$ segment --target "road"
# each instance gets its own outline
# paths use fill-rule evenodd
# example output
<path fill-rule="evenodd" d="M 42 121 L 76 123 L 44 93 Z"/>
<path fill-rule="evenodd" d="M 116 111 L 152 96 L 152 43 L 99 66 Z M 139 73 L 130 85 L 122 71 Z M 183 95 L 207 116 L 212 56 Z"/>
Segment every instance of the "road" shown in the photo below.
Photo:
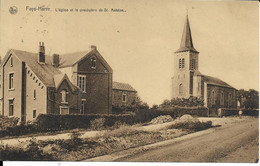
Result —
<path fill-rule="evenodd" d="M 125 157 L 117 159 L 116 161 L 150 161 L 173 162 L 256 162 L 258 159 L 258 134 L 259 136 L 258 126 L 259 126 L 257 117 L 250 120 L 239 123 L 236 123 L 216 128 L 213 132 L 195 137 L 185 139 L 185 140 L 157 148 L 152 149 L 145 152 L 135 154 Z"/>

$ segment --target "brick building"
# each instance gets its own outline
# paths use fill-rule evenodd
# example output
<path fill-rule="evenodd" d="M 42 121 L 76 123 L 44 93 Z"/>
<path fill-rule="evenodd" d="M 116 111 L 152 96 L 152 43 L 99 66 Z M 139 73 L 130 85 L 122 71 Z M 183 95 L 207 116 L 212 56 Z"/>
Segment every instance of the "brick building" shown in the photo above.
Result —
<path fill-rule="evenodd" d="M 185 23 L 181 41 L 180 48 L 175 52 L 174 59 L 174 77 L 172 77 L 172 98 L 188 98 L 192 96 L 198 97 L 204 99 L 204 105 L 209 108 L 212 114 L 215 114 L 218 108 L 237 108 L 237 90 L 225 82 L 217 78 L 201 74 L 199 70 L 199 52 L 194 48 L 191 33 L 188 16 L 187 17 Z"/>
<path fill-rule="evenodd" d="M 32 53 L 24 51 L 12 49 L 8 51 L 1 64 L 0 85 L 1 94 L 0 95 L 1 114 L 7 116 L 12 116 L 19 117 L 21 121 L 26 121 L 35 119 L 39 113 L 45 114 L 47 113 L 60 114 L 87 114 L 91 113 L 104 114 L 109 114 L 112 110 L 112 78 L 113 70 L 101 55 L 95 46 L 91 46 L 90 50 L 83 52 L 79 52 L 61 55 L 55 54 L 53 56 L 45 55 L 45 48 L 44 43 L 40 43 L 39 49 L 39 53 Z"/>
<path fill-rule="evenodd" d="M 137 91 L 130 85 L 126 83 L 113 82 L 113 94 L 112 105 L 116 107 L 126 106 L 130 106 L 136 99 L 137 95 Z"/>

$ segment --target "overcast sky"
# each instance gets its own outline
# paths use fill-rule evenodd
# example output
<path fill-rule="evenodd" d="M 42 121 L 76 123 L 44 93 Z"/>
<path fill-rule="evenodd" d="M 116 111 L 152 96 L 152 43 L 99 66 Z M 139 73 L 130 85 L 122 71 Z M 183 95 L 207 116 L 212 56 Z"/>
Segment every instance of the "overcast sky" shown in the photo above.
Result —
<path fill-rule="evenodd" d="M 46 54 L 58 53 L 59 54 L 87 50 L 90 45 L 96 45 L 98 50 L 114 70 L 113 80 L 131 84 L 138 92 L 141 98 L 150 105 L 159 104 L 165 99 L 170 99 L 171 79 L 173 75 L 173 60 L 174 52 L 179 48 L 186 15 L 186 8 L 188 11 L 194 47 L 199 51 L 199 69 L 202 74 L 218 77 L 237 89 L 254 89 L 259 90 L 259 76 L 258 72 L 259 58 L 258 45 L 259 29 L 258 2 L 247 1 L 211 2 L 202 1 L 198 2 L 193 1 L 155 0 L 102 0 L 98 1 L 84 0 L 43 0 L 7 0 L 1 1 L 0 54 L 3 59 L 8 49 L 13 48 L 33 52 L 38 52 L 39 41 L 45 41 Z M 124 9 L 126 12 L 75 12 L 75 8 L 80 9 L 112 9 Z M 28 8 L 36 8 L 43 5 L 52 11 L 29 11 Z M 8 9 L 12 6 L 16 6 L 19 11 L 15 14 L 10 14 Z M 57 8 L 74 9 L 74 12 L 56 12 Z"/>

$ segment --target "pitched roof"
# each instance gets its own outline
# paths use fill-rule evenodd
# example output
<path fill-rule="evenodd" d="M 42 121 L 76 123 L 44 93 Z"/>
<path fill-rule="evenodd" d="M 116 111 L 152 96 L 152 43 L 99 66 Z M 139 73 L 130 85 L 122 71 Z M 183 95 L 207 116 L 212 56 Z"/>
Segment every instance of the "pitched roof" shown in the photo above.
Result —
<path fill-rule="evenodd" d="M 74 65 L 80 61 L 84 58 L 85 58 L 93 54 L 97 55 L 96 56 L 99 60 L 109 72 L 112 72 L 112 69 L 106 61 L 97 50 L 96 48 L 94 49 L 93 49 L 85 51 L 71 53 L 67 54 L 63 54 L 59 56 L 60 58 L 60 64 L 59 66 L 60 68 L 73 66 Z"/>
<path fill-rule="evenodd" d="M 93 50 L 87 50 L 85 51 L 77 52 L 65 54 L 63 54 L 59 56 L 60 60 L 59 68 L 60 67 L 67 67 L 72 66 L 77 63 L 80 59 L 90 53 Z"/>
<path fill-rule="evenodd" d="M 194 48 L 192 40 L 191 32 L 189 23 L 188 14 L 186 17 L 185 25 L 184 23 L 184 28 L 183 32 L 182 37 L 180 48 L 176 51 L 176 53 L 179 52 L 190 51 L 198 53 L 198 51 Z"/>
<path fill-rule="evenodd" d="M 220 86 L 225 87 L 236 89 L 225 82 L 218 78 L 205 75 L 203 75 L 204 77 L 204 82 L 206 82 L 208 84 Z"/>
<path fill-rule="evenodd" d="M 45 86 L 50 87 L 55 87 L 55 84 L 53 79 L 53 75 L 61 74 L 61 71 L 57 68 L 52 65 L 52 57 L 47 55 L 45 55 L 45 64 L 39 64 L 38 61 L 38 53 L 32 53 L 24 51 L 12 49 L 10 50 L 22 61 L 26 63 Z"/>
<path fill-rule="evenodd" d="M 122 90 L 129 91 L 137 92 L 130 84 L 117 82 L 113 82 L 113 88 L 112 89 Z"/>
<path fill-rule="evenodd" d="M 56 74 L 58 75 L 54 75 L 53 77 L 56 89 L 58 89 L 61 83 L 65 80 L 67 80 L 68 83 L 73 92 L 80 89 L 78 88 L 80 87 L 78 87 L 71 83 L 67 75 L 65 74 Z"/>

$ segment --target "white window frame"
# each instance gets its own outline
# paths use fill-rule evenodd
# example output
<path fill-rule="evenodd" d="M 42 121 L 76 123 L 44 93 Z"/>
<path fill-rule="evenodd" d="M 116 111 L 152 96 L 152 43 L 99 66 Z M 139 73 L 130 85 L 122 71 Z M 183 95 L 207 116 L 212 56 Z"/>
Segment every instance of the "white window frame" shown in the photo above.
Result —
<path fill-rule="evenodd" d="M 77 78 L 78 80 L 77 79 L 78 86 L 85 94 L 86 92 L 86 75 L 81 75 L 79 74 Z M 84 86 L 83 90 L 82 87 L 80 85 L 81 83 L 80 82 L 80 78 L 84 78 L 84 83 L 83 81 L 84 85 Z"/>
<path fill-rule="evenodd" d="M 127 100 L 125 92 L 123 95 L 122 93 L 122 102 L 124 102 L 124 104 Z M 125 100 L 124 101 L 124 99 L 125 99 Z"/>
<path fill-rule="evenodd" d="M 62 115 L 61 113 L 61 109 L 66 108 L 68 109 L 68 114 L 70 114 L 70 110 L 68 106 L 60 106 L 60 115 Z M 66 115 L 66 114 L 62 114 L 64 115 Z"/>
<path fill-rule="evenodd" d="M 61 103 L 66 104 L 68 104 L 67 94 L 68 94 L 67 90 L 63 89 L 60 93 L 61 93 Z M 63 101 L 63 92 L 62 94 L 63 90 L 65 93 L 65 101 Z"/>
<path fill-rule="evenodd" d="M 8 90 L 14 90 L 14 72 L 9 72 L 8 77 Z M 11 74 L 12 76 L 12 85 L 11 82 Z"/>

